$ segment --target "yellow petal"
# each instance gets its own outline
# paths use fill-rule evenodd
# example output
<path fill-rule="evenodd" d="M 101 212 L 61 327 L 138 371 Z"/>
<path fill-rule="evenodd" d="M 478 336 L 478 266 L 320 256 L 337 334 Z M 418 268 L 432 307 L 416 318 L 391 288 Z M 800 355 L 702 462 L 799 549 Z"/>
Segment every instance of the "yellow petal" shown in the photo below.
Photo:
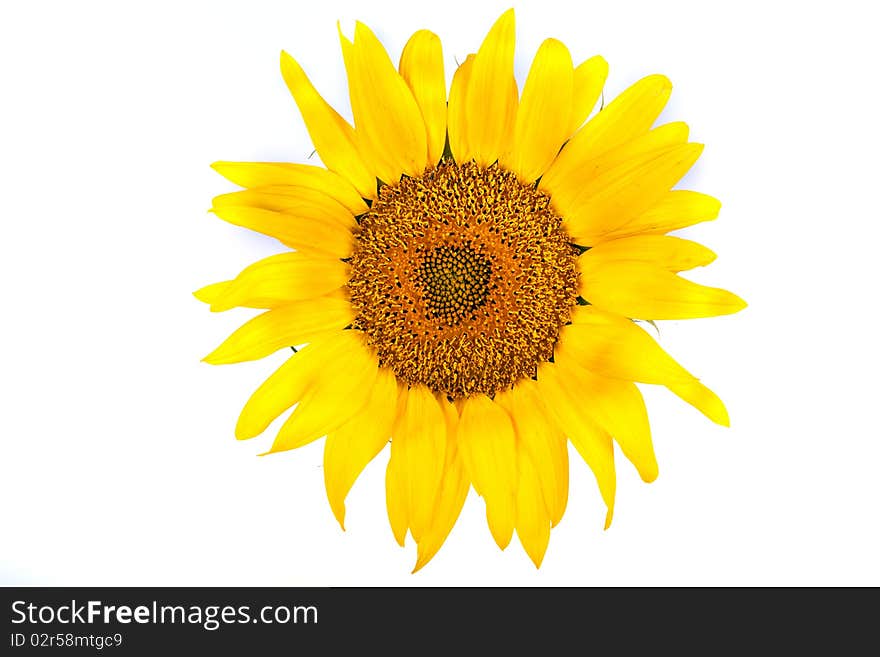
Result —
<path fill-rule="evenodd" d="M 615 229 L 657 203 L 684 175 L 697 160 L 703 149 L 703 145 L 690 143 L 648 152 L 617 166 L 587 182 L 580 193 L 565 210 L 565 227 L 578 243 L 589 246 L 600 240 L 603 234 Z"/>
<path fill-rule="evenodd" d="M 340 203 L 323 193 L 306 187 L 283 186 L 270 186 L 219 195 L 213 199 L 212 211 L 218 213 L 228 207 L 246 207 L 290 214 L 306 219 L 314 219 L 318 221 L 331 222 L 350 230 L 356 229 L 357 224 L 352 213 Z"/>
<path fill-rule="evenodd" d="M 297 62 L 285 52 L 281 52 L 281 69 L 283 77 L 300 111 L 318 155 L 327 168 L 339 174 L 353 185 L 361 196 L 368 199 L 376 197 L 376 181 L 363 160 L 352 128 L 317 92 Z"/>
<path fill-rule="evenodd" d="M 717 218 L 721 205 L 720 201 L 708 195 L 692 191 L 682 190 L 673 190 L 668 192 L 651 208 L 616 229 L 604 234 L 607 239 L 645 233 L 664 233 Z"/>
<path fill-rule="evenodd" d="M 671 94 L 672 83 L 664 75 L 650 75 L 632 85 L 612 101 L 606 108 L 591 119 L 578 134 L 577 139 L 590 143 L 593 152 L 603 152 L 632 139 L 649 130 L 665 106 Z"/>
<path fill-rule="evenodd" d="M 538 384 L 543 398 L 553 400 L 548 406 L 556 421 L 593 472 L 603 499 L 607 507 L 605 527 L 609 527 L 612 521 L 616 488 L 613 446 L 611 437 L 589 414 L 584 403 L 584 399 L 575 381 L 569 379 L 566 372 L 560 371 L 557 364 L 548 362 L 538 366 Z"/>
<path fill-rule="evenodd" d="M 587 301 L 603 310 L 633 318 L 648 319 L 683 319 L 715 316 L 735 313 L 747 306 L 745 302 L 734 294 L 725 290 L 701 285 L 685 279 L 650 263 L 634 261 L 617 261 L 598 264 L 579 260 L 579 292 Z"/>
<path fill-rule="evenodd" d="M 490 30 L 475 56 L 469 78 L 465 99 L 469 124 L 468 136 L 473 155 L 479 165 L 488 166 L 509 150 L 517 111 L 517 95 L 513 67 L 515 36 L 514 12 L 511 8 L 499 18 Z"/>
<path fill-rule="evenodd" d="M 635 160 L 648 161 L 661 150 L 687 143 L 689 127 L 681 121 L 662 125 L 639 136 L 598 155 L 588 151 L 582 153 L 583 159 L 577 158 L 577 151 L 566 147 L 540 182 L 540 187 L 551 195 L 555 206 L 565 217 L 576 214 L 580 205 L 596 194 L 602 193 L 604 187 L 616 180 L 609 173 L 616 168 L 619 177 Z M 632 217 L 619 217 L 614 225 L 628 222 Z"/>
<path fill-rule="evenodd" d="M 232 281 L 223 281 L 216 283 L 207 285 L 192 293 L 199 301 L 211 305 L 220 298 Z M 286 305 L 286 303 L 275 300 L 265 299 L 251 299 L 239 303 L 239 307 L 244 307 L 262 309 L 269 309 Z M 350 298 L 345 287 L 324 294 L 322 298 L 342 299 L 348 301 Z"/>
<path fill-rule="evenodd" d="M 345 68 L 348 75 L 350 75 L 350 70 L 352 69 L 353 45 L 352 41 L 347 38 L 342 31 L 341 22 L 337 20 L 337 29 Z"/>
<path fill-rule="evenodd" d="M 355 315 L 350 303 L 344 300 L 320 297 L 313 299 L 295 302 L 261 314 L 247 322 L 232 334 L 216 349 L 202 360 L 211 364 L 227 364 L 260 359 L 280 349 L 310 342 L 330 331 L 342 329 L 351 323 Z"/>
<path fill-rule="evenodd" d="M 418 106 L 407 84 L 394 67 L 381 43 L 365 25 L 357 22 L 353 46 L 347 61 L 350 95 L 355 124 L 362 151 L 371 169 L 381 181 L 391 184 L 396 183 L 402 174 L 416 176 L 424 172 L 427 162 L 427 140 L 425 124 Z"/>
<path fill-rule="evenodd" d="M 722 426 L 729 427 L 730 423 L 728 412 L 720 398 L 712 391 L 696 379 L 672 382 L 666 385 L 671 391 L 703 413 L 709 419 Z"/>
<path fill-rule="evenodd" d="M 518 462 L 519 466 L 519 478 L 517 490 L 516 509 L 516 532 L 525 550 L 537 568 L 541 565 L 550 537 L 551 521 L 542 497 L 542 488 L 536 465 L 528 454 L 521 454 Z"/>
<path fill-rule="evenodd" d="M 252 207 L 232 206 L 222 206 L 214 209 L 215 215 L 228 222 L 275 238 L 285 245 L 303 253 L 320 257 L 343 258 L 350 256 L 353 248 L 353 236 L 350 230 L 336 222 L 320 216 L 304 216 L 305 213 L 297 214 L 279 212 Z"/>
<path fill-rule="evenodd" d="M 608 64 L 602 57 L 597 55 L 585 61 L 574 69 L 573 102 L 568 134 L 573 134 L 583 123 L 591 113 L 602 92 L 608 73 Z"/>
<path fill-rule="evenodd" d="M 231 281 L 223 281 L 207 285 L 193 292 L 193 295 L 200 301 L 209 305 L 213 304 L 216 299 L 220 297 Z"/>
<path fill-rule="evenodd" d="M 495 397 L 496 402 L 506 410 L 512 419 L 520 449 L 529 455 L 536 471 L 550 519 L 554 526 L 562 519 L 567 503 L 569 477 L 567 446 L 565 436 L 552 419 L 542 398 L 535 381 L 526 379 L 518 382 L 512 389 L 500 392 Z"/>
<path fill-rule="evenodd" d="M 294 354 L 265 381 L 251 396 L 245 405 L 239 417 L 235 432 L 236 436 L 239 440 L 251 438 L 261 433 L 282 413 L 299 401 L 307 388 L 311 386 L 317 374 L 325 365 L 325 360 L 334 358 L 347 344 L 344 330 L 308 345 Z"/>
<path fill-rule="evenodd" d="M 729 427 L 729 418 L 721 400 L 665 352 L 648 333 L 627 318 L 600 310 L 593 305 L 574 309 L 571 318 L 572 324 L 563 327 L 557 342 L 575 358 L 580 365 L 602 376 L 630 381 L 663 385 L 718 423 Z"/>
<path fill-rule="evenodd" d="M 600 174 L 643 154 L 661 150 L 668 147 L 687 143 L 689 135 L 689 126 L 683 122 L 671 122 L 656 127 L 641 135 L 619 145 L 590 160 L 590 170 L 595 174 Z"/>
<path fill-rule="evenodd" d="M 455 406 L 443 397 L 439 397 L 438 402 L 446 420 L 447 439 L 446 458 L 442 481 L 430 522 L 418 543 L 417 559 L 413 572 L 417 571 L 430 561 L 445 541 L 456 521 L 464 504 L 470 485 L 465 473 L 457 443 L 458 414 Z"/>
<path fill-rule="evenodd" d="M 437 164 L 442 157 L 446 138 L 446 81 L 443 62 L 442 45 L 438 36 L 427 30 L 420 30 L 413 34 L 403 49 L 399 65 L 400 74 L 406 82 L 419 108 L 426 128 L 429 166 Z"/>
<path fill-rule="evenodd" d="M 211 310 L 220 311 L 239 306 L 251 306 L 258 303 L 260 307 L 274 307 L 292 302 L 321 296 L 346 284 L 348 280 L 348 266 L 340 260 L 311 258 L 299 253 L 286 252 L 265 258 L 247 267 L 232 281 L 222 291 L 212 304 Z"/>
<path fill-rule="evenodd" d="M 517 451 L 515 433 L 509 417 L 501 407 L 482 393 L 465 398 L 458 429 L 458 445 L 461 450 L 466 472 L 475 489 L 485 500 L 489 527 L 498 546 L 503 549 L 508 545 L 515 525 L 515 508 L 517 477 Z"/>
<path fill-rule="evenodd" d="M 400 393 L 398 417 L 394 428 L 391 449 L 391 457 L 400 469 L 398 479 L 402 485 L 411 535 L 418 542 L 430 523 L 436 500 L 441 484 L 446 456 L 446 421 L 438 401 L 426 386 L 415 385 Z"/>
<path fill-rule="evenodd" d="M 367 349 L 363 332 L 353 330 L 345 330 L 336 334 L 342 337 L 344 347 L 333 357 L 325 358 L 324 366 L 316 373 L 310 386 L 306 390 L 294 411 L 280 429 L 268 453 L 273 453 L 295 449 L 323 436 L 343 425 L 363 408 L 369 399 L 369 392 L 378 374 L 378 363 L 375 356 Z"/>
<path fill-rule="evenodd" d="M 588 161 L 617 146 L 631 140 L 648 131 L 664 107 L 671 93 L 672 85 L 666 77 L 659 75 L 651 75 L 637 82 L 622 93 L 578 131 L 566 145 L 558 160 L 548 172 L 548 176 L 552 179 L 556 172 L 557 167 L 566 168 L 574 161 Z"/>
<path fill-rule="evenodd" d="M 589 260 L 596 264 L 615 261 L 637 261 L 650 263 L 672 272 L 679 272 L 706 265 L 715 260 L 716 256 L 714 252 L 702 245 L 695 242 L 676 237 L 663 235 L 638 235 L 601 242 L 579 257 L 585 260 Z"/>
<path fill-rule="evenodd" d="M 647 413 L 641 393 L 633 383 L 599 376 L 582 367 L 572 353 L 562 344 L 558 344 L 554 356 L 569 385 L 577 390 L 584 402 L 591 417 L 618 442 L 624 454 L 635 466 L 644 481 L 650 482 L 657 478 L 658 468 L 651 437 Z"/>
<path fill-rule="evenodd" d="M 401 458 L 395 459 L 393 454 L 387 465 L 386 474 L 386 507 L 390 525 L 395 539 L 400 546 L 404 546 L 406 534 L 409 526 L 408 507 L 408 499 L 406 495 L 404 478 L 405 474 L 404 464 Z"/>
<path fill-rule="evenodd" d="M 582 306 L 575 309 L 571 316 L 571 324 L 562 327 L 558 340 L 576 359 L 578 363 L 599 375 L 629 381 L 666 385 L 672 382 L 689 382 L 695 378 L 667 354 L 648 333 L 631 320 L 619 315 L 601 310 L 594 306 Z"/>
<path fill-rule="evenodd" d="M 447 122 L 448 136 L 451 153 L 458 164 L 466 163 L 474 158 L 475 154 L 469 134 L 470 122 L 466 100 L 471 71 L 475 55 L 470 54 L 454 73 L 450 88 L 447 116 Z"/>
<path fill-rule="evenodd" d="M 303 187 L 317 191 L 330 197 L 341 204 L 354 215 L 364 214 L 369 208 L 356 189 L 344 178 L 336 173 L 317 166 L 301 164 L 272 162 L 237 162 L 219 161 L 211 165 L 213 169 L 230 181 L 245 188 L 275 187 L 291 186 L 295 188 Z"/>
<path fill-rule="evenodd" d="M 502 159 L 502 165 L 516 173 L 522 182 L 531 183 L 538 179 L 547 169 L 570 134 L 574 71 L 570 54 L 565 45 L 554 39 L 546 39 L 537 52 L 524 86 L 521 100 L 516 116 L 512 149 L 509 157 Z"/>
<path fill-rule="evenodd" d="M 366 404 L 362 410 L 339 428 L 328 434 L 324 449 L 324 478 L 328 501 L 337 520 L 344 530 L 345 510 L 345 499 L 360 474 L 366 466 L 388 443 L 396 416 L 397 398 L 397 384 L 393 372 L 386 368 L 380 368 Z"/>
<path fill-rule="evenodd" d="M 597 156 L 583 162 L 579 170 L 575 172 L 580 179 L 580 185 L 583 186 L 584 181 L 597 177 L 633 159 L 671 147 L 687 143 L 689 134 L 689 128 L 685 122 L 674 122 L 661 125 L 643 134 L 613 148 Z"/>

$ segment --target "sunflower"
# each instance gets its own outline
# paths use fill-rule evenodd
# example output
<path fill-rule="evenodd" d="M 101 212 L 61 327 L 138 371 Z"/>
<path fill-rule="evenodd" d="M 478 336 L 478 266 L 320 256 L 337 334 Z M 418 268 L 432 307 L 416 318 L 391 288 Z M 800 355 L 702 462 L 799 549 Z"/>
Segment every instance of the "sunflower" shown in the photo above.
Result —
<path fill-rule="evenodd" d="M 728 414 L 719 398 L 664 351 L 639 322 L 714 316 L 736 312 L 746 305 L 737 295 L 685 279 L 678 273 L 710 263 L 716 256 L 704 246 L 666 233 L 717 217 L 720 203 L 699 192 L 672 189 L 699 157 L 703 145 L 688 142 L 688 126 L 678 122 L 652 127 L 672 92 L 669 80 L 658 74 L 640 80 L 592 116 L 607 75 L 607 62 L 597 55 L 575 67 L 567 47 L 553 38 L 541 43 L 520 94 L 513 74 L 514 15 L 511 9 L 498 19 L 479 48 L 455 69 L 448 96 L 440 38 L 425 29 L 413 34 L 396 67 L 370 28 L 358 23 L 351 41 L 339 31 L 355 126 L 326 104 L 292 56 L 281 53 L 281 70 L 323 164 L 217 162 L 212 168 L 243 189 L 215 197 L 212 210 L 222 220 L 274 237 L 289 249 L 250 265 L 234 278 L 199 289 L 194 295 L 216 312 L 238 307 L 263 309 L 203 360 L 214 365 L 252 360 L 292 346 L 293 354 L 249 397 L 236 424 L 237 439 L 254 438 L 293 406 L 267 453 L 287 451 L 325 437 L 324 470 L 328 502 L 339 523 L 344 524 L 346 495 L 365 466 L 390 444 L 386 478 L 387 512 L 394 538 L 402 545 L 408 532 L 417 545 L 416 571 L 435 555 L 454 525 L 471 486 L 484 501 L 489 530 L 500 549 L 508 546 L 514 531 L 533 562 L 540 567 L 552 530 L 565 512 L 569 481 L 568 440 L 592 470 L 611 523 L 615 493 L 614 441 L 647 483 L 658 473 L 645 405 L 637 383 L 663 385 L 718 424 L 728 425 Z"/>

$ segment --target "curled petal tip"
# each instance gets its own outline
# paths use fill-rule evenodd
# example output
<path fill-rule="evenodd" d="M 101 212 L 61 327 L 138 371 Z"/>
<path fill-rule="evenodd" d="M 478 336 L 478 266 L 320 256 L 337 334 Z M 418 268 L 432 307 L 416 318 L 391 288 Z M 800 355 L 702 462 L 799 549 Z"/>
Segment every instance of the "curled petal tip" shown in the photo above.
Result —
<path fill-rule="evenodd" d="M 609 509 L 606 514 L 606 516 L 605 523 L 603 529 L 607 531 L 610 527 L 612 523 L 613 514 L 613 510 Z"/>
<path fill-rule="evenodd" d="M 645 483 L 651 483 L 655 481 L 659 475 L 659 471 L 656 466 L 639 474 Z"/>
<path fill-rule="evenodd" d="M 666 91 L 672 89 L 673 85 L 671 81 L 666 75 L 662 74 L 654 74 L 649 77 L 657 82 L 661 91 Z"/>
<path fill-rule="evenodd" d="M 235 436 L 236 440 L 240 441 L 247 440 L 255 436 L 250 435 L 243 430 L 236 428 L 235 432 Z M 268 451 L 257 455 L 259 456 L 263 456 L 271 453 L 271 450 Z"/>
<path fill-rule="evenodd" d="M 430 562 L 433 558 L 436 552 L 427 552 L 419 549 L 417 555 L 417 559 L 415 564 L 410 574 L 414 574 L 420 570 Z"/>
<path fill-rule="evenodd" d="M 343 532 L 347 531 L 344 524 L 345 520 L 345 508 L 344 503 L 339 506 L 336 505 L 331 502 L 331 510 L 335 518 Z"/>

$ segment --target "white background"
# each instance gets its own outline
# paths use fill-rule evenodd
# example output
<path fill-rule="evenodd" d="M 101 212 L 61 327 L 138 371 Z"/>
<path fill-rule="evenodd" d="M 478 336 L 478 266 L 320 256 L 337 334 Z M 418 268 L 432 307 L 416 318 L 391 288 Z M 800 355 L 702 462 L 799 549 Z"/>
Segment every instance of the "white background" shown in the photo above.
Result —
<path fill-rule="evenodd" d="M 356 18 L 372 26 L 396 60 L 410 33 L 427 26 L 443 38 L 448 78 L 510 2 L 372 3 L 324 2 L 4 3 L 0 15 L 0 183 L 2 187 L 0 368 L 2 447 L 0 459 L 0 583 L 64 585 L 879 585 L 880 431 L 877 424 L 878 214 L 877 40 L 868 2 L 517 2 L 517 72 L 522 81 L 541 39 L 553 35 L 568 44 L 577 62 L 599 52 L 611 63 L 606 99 L 646 74 L 665 72 L 676 86 L 664 120 L 686 120 L 707 151 L 684 184 L 723 200 L 721 219 L 685 232 L 716 250 L 720 258 L 695 279 L 735 290 L 749 302 L 748 310 L 728 318 L 661 323 L 660 342 L 727 401 L 733 428 L 718 428 L 666 391 L 645 387 L 661 471 L 658 481 L 646 486 L 621 457 L 615 523 L 603 532 L 604 511 L 591 473 L 573 452 L 569 510 L 552 537 L 543 567 L 536 571 L 516 541 L 502 554 L 485 526 L 483 503 L 472 493 L 449 541 L 426 569 L 410 576 L 415 546 L 396 547 L 385 517 L 383 480 L 387 451 L 372 463 L 349 497 L 347 531 L 340 531 L 324 498 L 320 441 L 298 451 L 258 459 L 273 434 L 240 443 L 233 439 L 234 420 L 248 395 L 286 356 L 215 368 L 198 361 L 252 312 L 209 313 L 189 292 L 228 276 L 279 246 L 207 215 L 211 197 L 233 189 L 207 166 L 216 159 L 307 161 L 312 145 L 277 69 L 281 48 L 295 55 L 330 102 L 349 115 L 335 21 L 350 33 Z"/>

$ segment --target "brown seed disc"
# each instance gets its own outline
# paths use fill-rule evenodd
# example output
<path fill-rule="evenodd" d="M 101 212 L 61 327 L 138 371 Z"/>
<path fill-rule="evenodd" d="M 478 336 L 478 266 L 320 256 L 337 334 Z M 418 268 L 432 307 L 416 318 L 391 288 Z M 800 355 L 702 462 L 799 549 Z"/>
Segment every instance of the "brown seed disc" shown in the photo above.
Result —
<path fill-rule="evenodd" d="M 479 392 L 491 395 L 525 377 L 534 377 L 538 364 L 551 358 L 560 327 L 567 321 L 577 298 L 576 248 L 572 246 L 547 196 L 495 164 L 487 168 L 445 160 L 418 178 L 403 178 L 397 185 L 384 185 L 369 211 L 360 218 L 351 261 L 350 296 L 357 315 L 352 327 L 364 331 L 382 366 L 390 367 L 398 378 L 412 384 L 421 383 L 454 399 Z"/>

